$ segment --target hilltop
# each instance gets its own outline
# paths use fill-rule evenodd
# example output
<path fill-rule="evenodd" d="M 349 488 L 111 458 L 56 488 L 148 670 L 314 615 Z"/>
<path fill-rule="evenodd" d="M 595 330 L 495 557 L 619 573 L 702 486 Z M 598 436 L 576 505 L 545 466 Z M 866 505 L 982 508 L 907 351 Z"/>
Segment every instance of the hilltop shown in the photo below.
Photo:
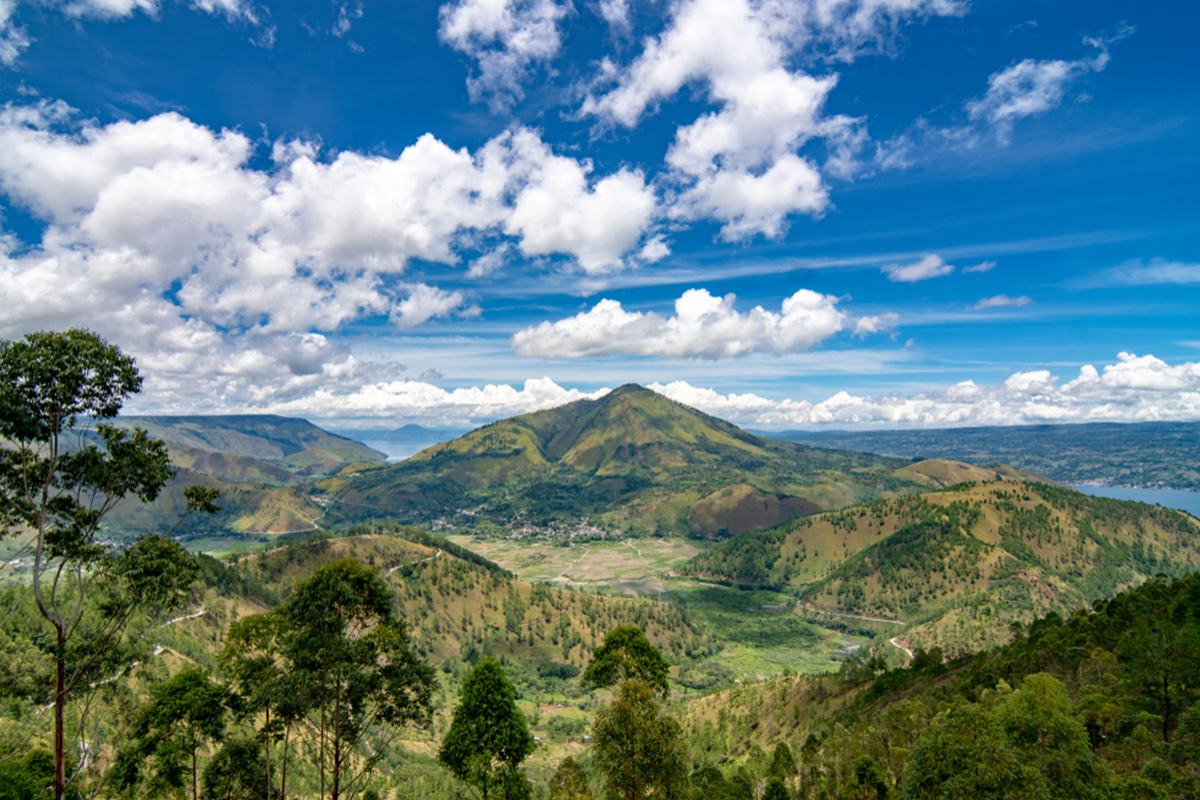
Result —
<path fill-rule="evenodd" d="M 325 511 L 309 497 L 312 482 L 362 465 L 383 464 L 386 456 L 361 443 L 324 430 L 305 420 L 271 415 L 221 415 L 212 416 L 120 416 L 113 424 L 146 429 L 149 435 L 164 441 L 178 473 L 155 502 L 149 504 L 123 503 L 105 519 L 105 531 L 116 540 L 147 533 L 161 533 L 174 525 L 186 508 L 182 493 L 187 485 L 200 484 L 221 490 L 221 512 L 210 517 L 191 517 L 177 533 L 191 548 L 207 548 L 230 536 L 273 535 L 317 530 Z"/>
<path fill-rule="evenodd" d="M 637 533 L 679 534 L 723 538 L 821 510 L 929 488 L 930 477 L 915 478 L 901 469 L 910 462 L 846 451 L 834 451 L 763 438 L 636 385 L 625 385 L 597 400 L 586 400 L 489 424 L 457 439 L 434 446 L 401 463 L 362 470 L 359 477 L 331 479 L 319 485 L 335 503 L 328 505 L 331 519 L 350 522 L 383 515 L 414 521 L 452 518 L 469 511 L 472 526 L 484 521 L 511 528 L 544 526 L 587 518 L 595 525 Z"/>
<path fill-rule="evenodd" d="M 1099 498 L 1009 474 L 992 474 L 989 480 L 980 480 L 982 469 L 965 465 L 953 470 L 943 461 L 938 469 L 975 475 L 968 482 L 928 494 L 884 500 L 793 521 L 723 543 L 694 558 L 678 571 L 685 574 L 752 585 L 768 585 L 792 592 L 808 610 L 893 620 L 906 626 L 895 630 L 909 648 L 939 646 L 948 652 L 984 647 L 1007 640 L 1009 624 L 1052 612 L 1063 613 L 1158 575 L 1180 576 L 1200 567 L 1200 523 L 1186 514 L 1154 506 Z"/>
<path fill-rule="evenodd" d="M 327 431 L 305 420 L 273 415 L 214 415 L 207 416 L 121 416 L 114 423 L 128 428 L 139 427 L 147 430 L 149 435 L 167 442 L 171 450 L 173 461 L 179 466 L 223 480 L 286 483 L 335 474 L 351 463 L 382 463 L 386 456 L 356 440 Z"/>

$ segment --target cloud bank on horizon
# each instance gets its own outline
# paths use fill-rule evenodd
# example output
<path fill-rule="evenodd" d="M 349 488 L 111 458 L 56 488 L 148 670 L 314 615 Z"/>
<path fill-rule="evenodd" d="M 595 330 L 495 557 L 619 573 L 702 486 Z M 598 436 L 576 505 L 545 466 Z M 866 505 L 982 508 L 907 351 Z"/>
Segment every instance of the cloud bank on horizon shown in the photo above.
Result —
<path fill-rule="evenodd" d="M 86 324 L 135 354 L 148 378 L 143 410 L 283 410 L 330 420 L 406 415 L 440 422 L 489 419 L 571 401 L 633 378 L 708 412 L 765 427 L 815 424 L 991 424 L 988 420 L 1197 418 L 1195 367 L 1196 199 L 1144 179 L 1168 150 L 1195 152 L 1191 106 L 1154 106 L 1140 73 L 1162 74 L 1163 19 L 1135 5 L 1110 18 L 1080 2 L 1057 10 L 977 8 L 963 0 L 680 0 L 666 5 L 624 0 L 452 0 L 388 7 L 273 6 L 251 0 L 78 0 L 44 3 L 0 0 L 0 336 Z M 187 66 L 146 45 L 146 30 L 202 60 Z M 837 385 L 866 354 L 889 368 Z M 243 103 L 221 71 L 263 82 Z M 329 82 L 329 96 L 289 97 L 306 83 Z M 1049 377 L 1064 362 L 1084 371 L 1061 387 Z M 134 70 L 80 55 L 120 52 Z M 447 385 L 400 380 L 409 367 Z M 809 353 L 843 364 L 813 373 Z M 414 43 L 401 53 L 390 43 L 399 30 Z M 1179 378 L 1118 383 L 1134 373 Z M 1035 10 L 1043 23 L 1011 33 Z M 346 98 L 341 116 L 318 111 Z"/>
<path fill-rule="evenodd" d="M 1093 365 L 1084 365 L 1075 378 L 1064 383 L 1048 370 L 1013 373 L 999 386 L 983 386 L 969 380 L 938 390 L 906 396 L 855 396 L 843 391 L 820 402 L 769 399 L 752 393 L 724 394 L 683 381 L 649 384 L 649 388 L 673 400 L 741 425 L 778 430 L 796 427 L 858 428 L 1000 426 L 1043 423 L 1088 422 L 1180 421 L 1200 418 L 1200 362 L 1172 366 L 1154 357 L 1121 353 L 1117 362 L 1098 370 Z M 555 407 L 581 399 L 598 399 L 611 390 L 607 387 L 591 392 L 565 388 L 546 377 L 527 380 L 521 390 L 504 384 L 448 390 L 420 381 L 400 381 L 367 385 L 351 393 L 339 394 L 323 390 L 301 400 L 271 405 L 270 412 L 372 425 L 400 418 L 444 425 L 471 425 Z"/>

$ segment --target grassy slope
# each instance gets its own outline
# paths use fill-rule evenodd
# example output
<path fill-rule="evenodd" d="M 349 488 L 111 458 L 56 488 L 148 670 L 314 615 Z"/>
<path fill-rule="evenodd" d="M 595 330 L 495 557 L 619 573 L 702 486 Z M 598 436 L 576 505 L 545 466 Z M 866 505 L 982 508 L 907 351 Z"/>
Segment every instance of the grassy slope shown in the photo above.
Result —
<path fill-rule="evenodd" d="M 912 626 L 901 637 L 909 647 L 938 645 L 951 652 L 1005 641 L 1009 623 L 1054 611 L 1062 613 L 1163 572 L 1175 576 L 1200 567 L 1200 524 L 1183 514 L 1153 506 L 1096 498 L 1058 487 L 1008 478 L 961 486 L 920 496 L 893 499 L 803 519 L 717 545 L 679 570 L 685 574 L 786 587 L 815 608 L 902 621 Z"/>
<path fill-rule="evenodd" d="M 116 423 L 129 427 L 137 426 L 147 430 L 151 436 L 192 448 L 251 457 L 270 462 L 281 461 L 304 450 L 342 450 L 355 456 L 342 461 L 383 462 L 383 455 L 358 442 L 323 430 L 305 420 L 271 415 L 216 415 L 212 416 L 188 416 L 120 417 Z"/>
<path fill-rule="evenodd" d="M 922 482 L 894 472 L 902 462 L 854 453 L 829 451 L 765 439 L 636 386 L 623 386 L 598 401 L 583 401 L 494 423 L 453 441 L 432 447 L 402 463 L 363 471 L 357 480 L 331 480 L 322 486 L 341 501 L 330 514 L 346 521 L 390 513 L 415 519 L 438 517 L 485 505 L 488 518 L 496 521 L 521 518 L 540 524 L 556 519 L 589 517 L 608 526 L 638 533 L 688 533 L 711 536 L 768 525 L 795 515 L 922 488 Z"/>

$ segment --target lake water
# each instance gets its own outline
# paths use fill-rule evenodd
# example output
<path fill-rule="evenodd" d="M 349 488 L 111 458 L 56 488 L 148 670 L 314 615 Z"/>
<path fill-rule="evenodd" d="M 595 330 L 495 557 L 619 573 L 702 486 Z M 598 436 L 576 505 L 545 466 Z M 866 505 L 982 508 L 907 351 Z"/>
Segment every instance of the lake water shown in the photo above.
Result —
<path fill-rule="evenodd" d="M 1103 487 L 1079 485 L 1072 488 L 1090 495 L 1116 499 L 1143 502 L 1184 511 L 1200 519 L 1200 492 L 1183 490 L 1165 489 L 1152 489 L 1121 487 Z"/>

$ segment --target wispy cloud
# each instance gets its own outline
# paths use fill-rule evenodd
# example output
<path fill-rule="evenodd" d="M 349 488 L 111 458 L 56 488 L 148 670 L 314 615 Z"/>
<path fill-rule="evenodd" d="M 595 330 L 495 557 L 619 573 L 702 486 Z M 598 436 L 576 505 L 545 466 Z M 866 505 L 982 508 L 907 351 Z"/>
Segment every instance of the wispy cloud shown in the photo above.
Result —
<path fill-rule="evenodd" d="M 1041 114 L 1060 106 L 1070 85 L 1089 73 L 1103 71 L 1110 60 L 1107 46 L 1133 34 L 1135 29 L 1123 24 L 1115 34 L 1107 36 L 1085 37 L 1084 42 L 1098 51 L 1094 56 L 1069 61 L 1025 59 L 989 77 L 987 91 L 982 98 L 970 101 L 965 106 L 969 118 L 974 121 L 984 121 L 990 124 L 998 141 L 1007 144 L 1015 123 L 1024 118 Z"/>
<path fill-rule="evenodd" d="M 882 269 L 890 281 L 912 283 L 947 275 L 953 272 L 956 267 L 947 263 L 939 255 L 931 254 L 914 263 L 905 265 L 899 264 L 887 264 Z"/>
<path fill-rule="evenodd" d="M 1002 294 L 991 297 L 982 299 L 970 307 L 975 310 L 999 307 L 1024 306 L 1033 301 L 1027 296 L 1011 297 L 1005 294 Z"/>
<path fill-rule="evenodd" d="M 1152 258 L 1148 262 L 1138 259 L 1127 261 L 1080 281 L 1081 285 L 1095 287 L 1110 286 L 1157 285 L 1200 285 L 1200 264 L 1175 261 L 1159 258 Z"/>
<path fill-rule="evenodd" d="M 864 338 L 869 335 L 894 330 L 897 326 L 901 318 L 899 314 L 891 312 L 880 315 L 860 317 L 855 323 L 854 336 L 858 338 Z"/>
<path fill-rule="evenodd" d="M 996 265 L 996 261 L 992 260 L 993 261 L 985 261 L 978 264 L 962 268 L 962 273 L 984 273 L 993 269 Z"/>

